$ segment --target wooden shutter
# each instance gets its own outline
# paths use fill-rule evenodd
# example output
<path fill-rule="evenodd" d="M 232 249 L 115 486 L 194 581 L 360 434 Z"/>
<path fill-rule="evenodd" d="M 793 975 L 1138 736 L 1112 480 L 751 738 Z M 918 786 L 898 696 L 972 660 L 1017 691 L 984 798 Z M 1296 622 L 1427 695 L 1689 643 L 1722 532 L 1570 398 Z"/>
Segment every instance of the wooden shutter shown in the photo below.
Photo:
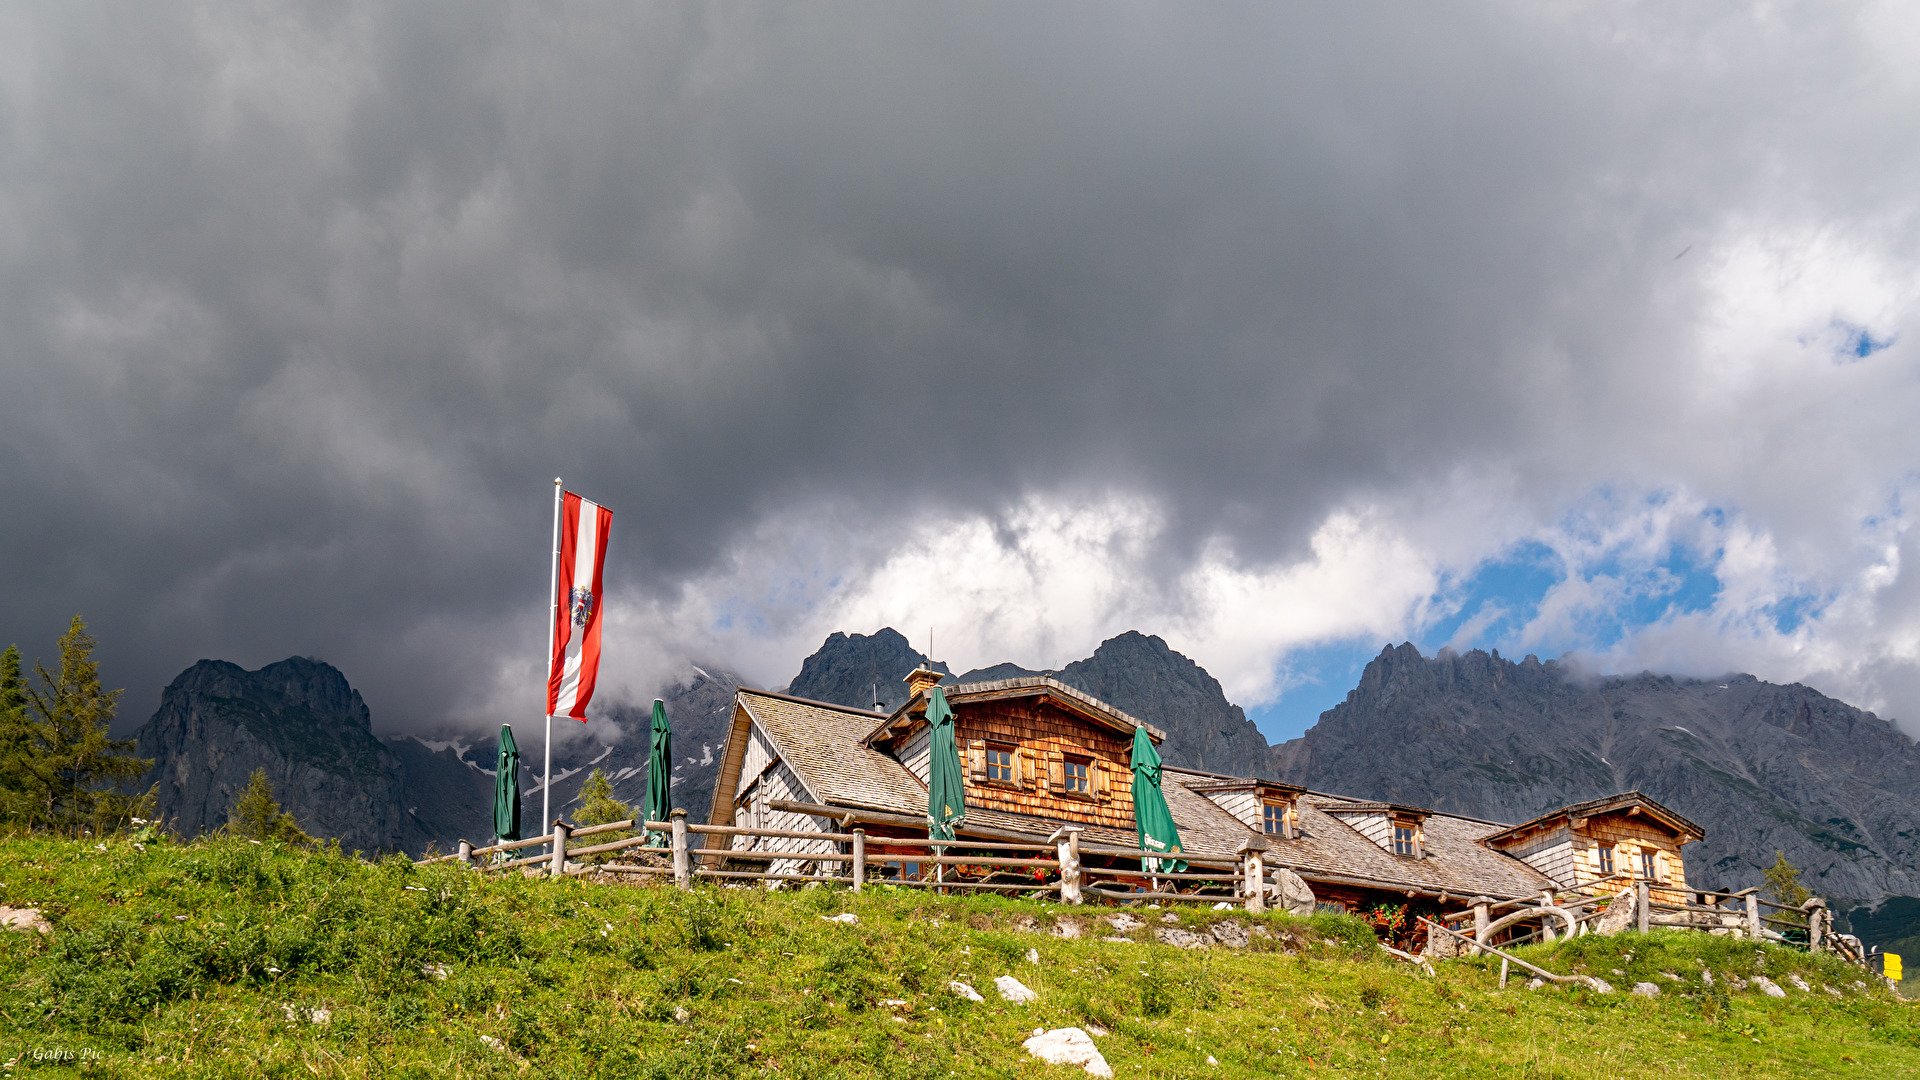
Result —
<path fill-rule="evenodd" d="M 1063 760 L 1059 752 L 1049 752 L 1047 756 L 1047 768 L 1048 772 L 1047 785 L 1049 790 L 1056 793 L 1064 792 L 1065 784 Z"/>
<path fill-rule="evenodd" d="M 972 740 L 967 745 L 968 775 L 974 780 L 984 783 L 987 778 L 986 747 L 985 742 L 981 740 Z"/>
<path fill-rule="evenodd" d="M 1111 801 L 1111 789 L 1110 766 L 1103 760 L 1095 759 L 1089 766 L 1089 783 L 1093 797 L 1100 802 Z"/>
<path fill-rule="evenodd" d="M 1037 767 L 1032 750 L 1022 746 L 1016 752 L 1017 774 L 1018 782 L 1022 789 L 1030 791 L 1035 789 L 1037 781 Z"/>

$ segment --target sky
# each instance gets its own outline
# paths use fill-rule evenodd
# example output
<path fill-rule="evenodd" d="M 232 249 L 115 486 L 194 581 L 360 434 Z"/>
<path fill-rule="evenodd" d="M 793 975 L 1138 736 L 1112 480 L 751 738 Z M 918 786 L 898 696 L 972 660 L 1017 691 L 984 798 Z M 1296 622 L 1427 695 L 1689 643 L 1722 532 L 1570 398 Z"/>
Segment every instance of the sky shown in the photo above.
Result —
<path fill-rule="evenodd" d="M 0 636 L 43 658 L 75 612 L 86 615 L 127 726 L 151 714 L 168 680 L 201 657 L 255 666 L 301 654 L 339 665 L 388 731 L 459 731 L 539 717 L 553 478 L 612 509 L 603 702 L 642 701 L 697 661 L 782 686 L 828 633 L 894 626 L 958 670 L 1005 660 L 1057 667 L 1129 628 L 1157 634 L 1210 670 L 1275 740 L 1300 733 L 1387 643 L 1561 657 L 1591 672 L 1746 673 L 1808 684 L 1916 728 L 1920 714 L 1920 531 L 1920 325 L 1920 12 L 1903 3 L 1616 4 L 192 4 L 9 5 L 0 18 Z"/>

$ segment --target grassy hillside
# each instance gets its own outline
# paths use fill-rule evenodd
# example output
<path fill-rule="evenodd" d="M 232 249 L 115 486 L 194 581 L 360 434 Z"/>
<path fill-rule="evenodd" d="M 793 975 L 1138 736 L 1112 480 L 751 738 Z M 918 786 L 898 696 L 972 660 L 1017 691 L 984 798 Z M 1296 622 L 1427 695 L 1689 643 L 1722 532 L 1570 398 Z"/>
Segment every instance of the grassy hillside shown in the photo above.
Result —
<path fill-rule="evenodd" d="M 1095 919 L 1116 910 L 873 890 L 858 898 L 839 890 L 670 889 L 480 876 L 451 866 L 420 868 L 227 840 L 182 846 L 16 840 L 0 843 L 0 903 L 46 911 L 53 934 L 0 933 L 0 1055 L 10 1075 L 666 1077 L 1084 1077 L 1080 1070 L 1034 1062 L 1019 1045 L 1036 1028 L 1101 1025 L 1098 1044 L 1119 1077 L 1771 1077 L 1920 1075 L 1920 1013 L 1888 994 L 1854 990 L 1850 970 L 1788 951 L 1676 933 L 1587 940 L 1532 952 L 1555 970 L 1587 969 L 1621 988 L 1646 979 L 1667 989 L 1658 999 L 1496 985 L 1481 962 L 1444 962 L 1437 978 L 1379 958 L 1357 921 L 1179 911 L 1180 930 L 1227 920 L 1266 930 L 1245 949 L 1182 950 L 1150 942 L 1164 912 L 1134 909 L 1149 925 L 1120 936 Z M 1780 1000 L 1725 989 L 1725 975 L 1764 972 L 1784 984 L 1796 972 L 1816 987 Z M 999 1001 L 992 979 L 1011 973 L 1041 995 L 1032 1005 Z M 1087 936 L 1067 941 L 1049 932 L 1062 920 L 1077 920 Z M 976 1005 L 947 988 L 960 979 L 988 998 Z M 1703 965 L 1721 977 L 1716 991 L 1698 981 Z M 847 911 L 854 925 L 823 920 Z"/>

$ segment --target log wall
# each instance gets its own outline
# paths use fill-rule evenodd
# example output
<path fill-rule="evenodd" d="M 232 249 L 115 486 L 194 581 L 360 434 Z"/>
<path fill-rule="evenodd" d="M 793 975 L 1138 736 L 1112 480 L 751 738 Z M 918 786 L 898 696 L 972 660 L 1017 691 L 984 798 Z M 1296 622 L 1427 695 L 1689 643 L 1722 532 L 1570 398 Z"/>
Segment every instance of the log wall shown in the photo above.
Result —
<path fill-rule="evenodd" d="M 1041 699 L 1027 698 L 963 704 L 956 709 L 956 734 L 965 774 L 968 806 L 1129 830 L 1134 827 L 1130 767 L 1131 740 Z M 1009 783 L 987 780 L 985 752 L 990 745 L 1015 748 L 1019 780 Z M 1089 794 L 1084 797 L 1064 792 L 1063 764 L 1074 757 L 1089 760 Z"/>

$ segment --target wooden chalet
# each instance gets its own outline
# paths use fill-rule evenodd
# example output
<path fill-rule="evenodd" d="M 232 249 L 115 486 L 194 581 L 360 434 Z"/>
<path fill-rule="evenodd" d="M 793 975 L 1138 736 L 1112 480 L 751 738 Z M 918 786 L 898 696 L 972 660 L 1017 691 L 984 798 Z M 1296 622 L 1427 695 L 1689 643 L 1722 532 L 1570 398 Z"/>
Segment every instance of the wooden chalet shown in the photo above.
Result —
<path fill-rule="evenodd" d="M 1275 781 L 1167 767 L 1162 791 L 1189 852 L 1226 854 L 1264 846 L 1267 872 L 1290 871 L 1310 888 L 1318 909 L 1362 912 L 1399 909 L 1438 917 L 1612 881 L 1611 888 L 1643 871 L 1662 889 L 1686 889 L 1679 847 L 1702 836 L 1700 828 L 1636 791 L 1576 805 L 1512 826 L 1398 804 L 1345 798 Z M 942 675 L 922 669 L 909 676 L 910 698 L 890 715 L 747 688 L 739 690 L 707 824 L 806 834 L 865 830 L 868 865 L 883 865 L 888 876 L 919 877 L 925 837 L 929 750 L 928 693 Z M 1137 729 L 1159 744 L 1162 730 L 1050 677 L 1031 677 L 946 686 L 965 775 L 966 815 L 958 841 L 1044 840 L 1072 828 L 1089 844 L 1136 850 L 1130 754 Z M 836 853 L 833 841 L 733 835 L 730 850 L 796 872 L 813 856 Z M 1109 860 L 1118 887 L 1144 888 L 1137 861 Z M 921 837 L 920 849 L 889 848 L 887 838 Z"/>

